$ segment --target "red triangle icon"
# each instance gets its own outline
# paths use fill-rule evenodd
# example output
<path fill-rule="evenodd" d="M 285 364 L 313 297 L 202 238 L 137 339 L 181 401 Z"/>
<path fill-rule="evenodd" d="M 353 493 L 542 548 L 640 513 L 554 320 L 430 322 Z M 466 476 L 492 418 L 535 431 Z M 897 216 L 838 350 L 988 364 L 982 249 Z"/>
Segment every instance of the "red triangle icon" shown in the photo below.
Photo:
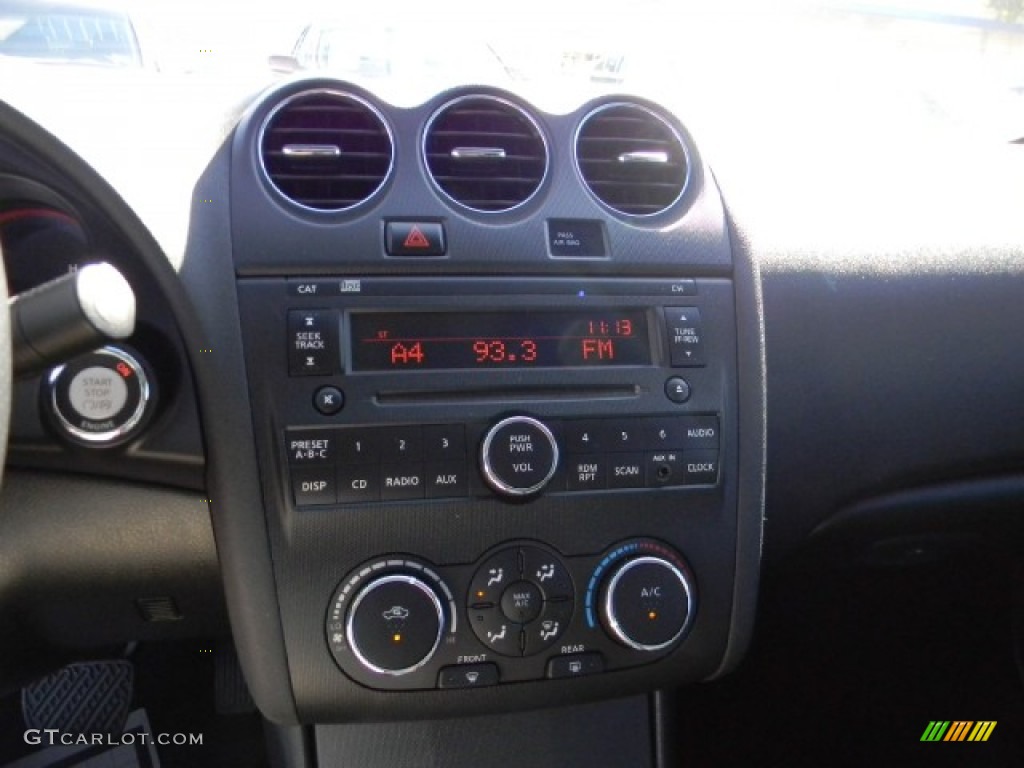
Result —
<path fill-rule="evenodd" d="M 413 226 L 403 243 L 403 247 L 408 248 L 430 248 L 431 244 L 428 239 L 417 226 Z"/>

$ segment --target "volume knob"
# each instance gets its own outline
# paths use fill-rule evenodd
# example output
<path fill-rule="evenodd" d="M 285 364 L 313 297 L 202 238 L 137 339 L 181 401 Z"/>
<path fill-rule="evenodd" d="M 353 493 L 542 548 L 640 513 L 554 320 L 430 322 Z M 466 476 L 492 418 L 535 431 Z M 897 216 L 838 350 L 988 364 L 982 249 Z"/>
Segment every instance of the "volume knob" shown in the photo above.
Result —
<path fill-rule="evenodd" d="M 523 497 L 540 491 L 551 480 L 557 468 L 559 453 L 557 442 L 550 429 L 540 421 L 527 416 L 515 416 L 504 419 L 493 426 L 486 435 L 481 446 L 481 469 L 485 480 L 496 492 L 515 497 Z"/>

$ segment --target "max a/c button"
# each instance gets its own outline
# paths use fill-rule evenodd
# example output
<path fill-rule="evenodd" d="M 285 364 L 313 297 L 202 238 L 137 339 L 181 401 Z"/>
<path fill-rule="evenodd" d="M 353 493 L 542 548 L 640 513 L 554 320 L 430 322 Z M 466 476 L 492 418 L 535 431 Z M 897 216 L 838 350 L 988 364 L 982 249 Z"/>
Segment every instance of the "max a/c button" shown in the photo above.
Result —
<path fill-rule="evenodd" d="M 391 221 L 385 224 L 385 243 L 387 253 L 392 256 L 443 256 L 446 252 L 446 243 L 444 227 L 441 222 Z"/>

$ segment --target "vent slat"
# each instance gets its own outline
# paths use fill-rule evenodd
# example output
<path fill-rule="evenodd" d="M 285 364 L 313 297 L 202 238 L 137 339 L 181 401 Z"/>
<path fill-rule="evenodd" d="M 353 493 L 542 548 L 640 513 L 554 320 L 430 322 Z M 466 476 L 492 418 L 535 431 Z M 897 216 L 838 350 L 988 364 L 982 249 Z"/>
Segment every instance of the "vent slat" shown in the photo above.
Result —
<path fill-rule="evenodd" d="M 263 130 L 261 154 L 268 179 L 281 195 L 297 205 L 323 211 L 340 211 L 356 206 L 376 194 L 389 176 L 393 159 L 393 145 L 387 126 L 377 112 L 364 102 L 348 94 L 331 91 L 303 93 L 287 101 L 270 117 Z M 341 148 L 341 154 L 334 157 L 294 157 L 283 154 L 284 146 L 295 143 L 327 144 Z"/>
<path fill-rule="evenodd" d="M 535 194 L 545 177 L 547 168 L 547 148 L 539 128 L 525 112 L 513 104 L 488 96 L 475 96 L 457 100 L 444 107 L 430 120 L 424 141 L 424 160 L 435 184 L 448 198 L 465 207 L 482 212 L 499 212 L 519 206 Z M 504 150 L 505 157 L 468 158 L 455 159 L 450 152 L 457 147 L 484 147 Z"/>
<path fill-rule="evenodd" d="M 629 216 L 649 216 L 658 214 L 677 204 L 685 187 L 689 168 L 685 150 L 679 137 L 664 118 L 645 108 L 632 104 L 613 104 L 597 110 L 585 118 L 579 130 L 576 145 L 577 165 L 584 182 L 594 196 L 611 209 Z M 618 158 L 626 152 L 658 150 L 668 155 L 668 161 L 663 163 L 622 163 Z"/>

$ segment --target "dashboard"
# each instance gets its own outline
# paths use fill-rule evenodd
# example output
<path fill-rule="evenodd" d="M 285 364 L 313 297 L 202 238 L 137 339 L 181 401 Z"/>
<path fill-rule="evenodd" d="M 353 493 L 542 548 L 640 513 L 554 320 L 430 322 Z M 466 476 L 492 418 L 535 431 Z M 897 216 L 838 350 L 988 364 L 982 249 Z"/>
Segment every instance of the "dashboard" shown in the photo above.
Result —
<path fill-rule="evenodd" d="M 42 557 L 35 572 L 12 554 L 0 585 L 0 609 L 25 617 L 24 628 L 0 633 L 1 646 L 21 667 L 6 684 L 51 666 L 71 646 L 231 632 L 250 692 L 264 717 L 283 726 L 315 725 L 323 755 L 340 748 L 328 724 L 506 713 L 609 700 L 724 677 L 738 666 L 752 640 L 763 570 L 802 551 L 839 561 L 899 564 L 918 555 L 947 557 L 963 531 L 995 539 L 1018 533 L 1011 516 L 1024 491 L 1019 390 L 1024 368 L 1017 332 L 1023 321 L 1021 243 L 1003 235 L 939 249 L 909 221 L 908 260 L 885 259 L 859 241 L 786 240 L 818 203 L 814 191 L 780 183 L 787 206 L 727 157 L 713 174 L 700 142 L 669 108 L 635 96 L 599 97 L 554 113 L 511 91 L 466 85 L 402 107 L 352 82 L 307 76 L 285 81 L 252 100 L 195 181 L 184 258 L 176 269 L 128 207 L 84 165 L 11 110 L 0 113 L 0 237 L 13 293 L 103 258 L 128 276 L 140 305 L 137 331 L 127 340 L 15 383 L 0 548 L 44 552 L 40 509 L 68 505 L 58 550 L 81 546 L 78 558 Z M 104 617 L 69 642 L 69 626 L 89 615 Z M 121 530 L 128 548 L 103 535 Z"/>

